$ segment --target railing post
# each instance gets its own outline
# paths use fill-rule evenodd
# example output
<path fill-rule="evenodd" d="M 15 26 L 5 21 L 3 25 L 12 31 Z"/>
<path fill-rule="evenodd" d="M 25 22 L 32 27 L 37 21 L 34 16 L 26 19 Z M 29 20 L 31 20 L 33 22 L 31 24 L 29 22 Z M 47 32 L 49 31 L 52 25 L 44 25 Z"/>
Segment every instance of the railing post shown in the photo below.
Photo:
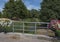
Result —
<path fill-rule="evenodd" d="M 47 24 L 47 36 L 48 34 L 48 22 Z"/>
<path fill-rule="evenodd" d="M 35 24 L 35 35 L 36 33 L 36 22 Z"/>
<path fill-rule="evenodd" d="M 24 32 L 24 21 L 23 23 L 23 34 Z"/>
<path fill-rule="evenodd" d="M 14 33 L 14 22 L 13 24 L 13 29 L 12 27 Z"/>

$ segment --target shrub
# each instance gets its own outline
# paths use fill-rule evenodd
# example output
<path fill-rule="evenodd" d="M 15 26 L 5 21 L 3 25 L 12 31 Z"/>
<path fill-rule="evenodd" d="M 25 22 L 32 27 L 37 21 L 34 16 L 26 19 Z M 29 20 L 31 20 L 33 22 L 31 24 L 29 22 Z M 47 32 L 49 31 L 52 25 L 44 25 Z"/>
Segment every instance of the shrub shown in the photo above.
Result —
<path fill-rule="evenodd" d="M 58 36 L 59 38 L 60 36 L 60 30 L 56 30 L 56 32 Z"/>
<path fill-rule="evenodd" d="M 12 21 L 9 19 L 4 20 L 6 19 L 4 18 L 3 17 L 0 21 L 0 32 L 2 32 L 6 33 L 10 31 L 11 31 L 11 27 Z"/>

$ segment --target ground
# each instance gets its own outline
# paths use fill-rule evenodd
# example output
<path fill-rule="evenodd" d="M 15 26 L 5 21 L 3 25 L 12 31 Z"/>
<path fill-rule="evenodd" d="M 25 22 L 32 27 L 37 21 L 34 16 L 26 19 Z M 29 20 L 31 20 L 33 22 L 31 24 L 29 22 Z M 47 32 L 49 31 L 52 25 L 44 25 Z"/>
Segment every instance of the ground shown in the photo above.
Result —
<path fill-rule="evenodd" d="M 9 34 L 0 33 L 0 42 L 53 42 L 50 37 L 41 35 L 40 37 L 42 38 L 40 38 L 38 37 L 33 35 L 27 34 L 15 33 L 7 33 Z M 43 38 L 44 38 L 44 39 L 43 40 Z M 56 41 L 55 40 L 55 42 L 56 42 Z"/>

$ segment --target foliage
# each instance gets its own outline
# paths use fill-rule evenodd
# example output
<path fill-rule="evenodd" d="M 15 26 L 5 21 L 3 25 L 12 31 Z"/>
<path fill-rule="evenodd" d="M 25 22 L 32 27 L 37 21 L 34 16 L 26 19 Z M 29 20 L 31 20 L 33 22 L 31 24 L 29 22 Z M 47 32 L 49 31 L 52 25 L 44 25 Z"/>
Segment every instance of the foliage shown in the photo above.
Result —
<path fill-rule="evenodd" d="M 23 20 L 26 22 L 40 22 L 40 19 L 36 18 L 28 18 Z"/>
<path fill-rule="evenodd" d="M 26 17 L 27 17 L 27 11 L 28 11 L 26 7 L 22 1 L 23 0 L 16 0 L 18 1 L 10 0 L 5 4 L 5 6 L 3 11 L 4 17 L 9 18 L 13 18 L 14 17 L 18 18 L 22 18 L 22 19 Z"/>
<path fill-rule="evenodd" d="M 40 15 L 38 10 L 34 9 L 33 9 L 31 10 L 30 11 L 30 17 L 35 18 L 39 18 L 39 14 Z"/>
<path fill-rule="evenodd" d="M 59 15 L 60 17 L 60 0 L 43 0 L 43 2 L 41 4 L 41 9 L 40 13 L 41 11 L 40 18 L 42 21 L 50 21 L 50 18 L 58 18 L 56 19 L 60 18 Z"/>
<path fill-rule="evenodd" d="M 0 11 L 0 19 L 2 17 L 2 13 Z"/>
<path fill-rule="evenodd" d="M 60 30 L 56 30 L 56 32 L 58 36 L 59 38 L 60 36 Z"/>
<path fill-rule="evenodd" d="M 30 10 L 28 10 L 22 0 L 15 0 L 17 1 L 13 0 L 9 0 L 6 4 L 5 2 L 5 7 L 3 9 L 3 17 L 6 18 L 14 19 L 15 21 L 15 19 L 18 20 L 23 19 L 21 20 L 25 19 L 30 18 L 38 18 L 39 20 L 39 14 L 40 16 L 39 10 L 34 9 Z M 36 19 L 34 19 L 34 20 L 35 20 Z"/>
<path fill-rule="evenodd" d="M 3 12 L 4 16 L 2 17 L 8 18 L 12 18 L 13 14 L 14 16 L 14 11 L 15 5 L 14 4 L 14 0 L 9 0 L 5 5 Z"/>
<path fill-rule="evenodd" d="M 11 20 L 6 20 L 5 19 L 3 20 L 4 19 L 0 20 L 0 32 L 4 32 L 4 33 L 11 32 L 12 31 L 12 27 L 11 24 L 12 24 Z M 5 20 L 5 21 L 4 20 Z"/>
<path fill-rule="evenodd" d="M 22 1 L 23 0 L 17 0 L 19 1 L 15 1 L 15 10 L 17 11 L 13 12 L 16 14 L 16 17 L 22 18 L 22 19 L 27 17 L 27 11 L 28 11 L 26 7 Z"/>

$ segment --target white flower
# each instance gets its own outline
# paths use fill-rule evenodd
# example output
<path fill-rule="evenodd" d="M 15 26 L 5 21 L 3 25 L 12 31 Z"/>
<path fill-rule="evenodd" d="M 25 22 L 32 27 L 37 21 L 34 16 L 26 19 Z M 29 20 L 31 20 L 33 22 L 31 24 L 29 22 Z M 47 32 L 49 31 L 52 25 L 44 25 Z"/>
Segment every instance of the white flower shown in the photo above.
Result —
<path fill-rule="evenodd" d="M 9 26 L 7 27 L 11 26 L 12 22 L 10 19 L 6 19 L 2 18 L 4 19 L 0 19 L 0 25 L 5 26 Z"/>

